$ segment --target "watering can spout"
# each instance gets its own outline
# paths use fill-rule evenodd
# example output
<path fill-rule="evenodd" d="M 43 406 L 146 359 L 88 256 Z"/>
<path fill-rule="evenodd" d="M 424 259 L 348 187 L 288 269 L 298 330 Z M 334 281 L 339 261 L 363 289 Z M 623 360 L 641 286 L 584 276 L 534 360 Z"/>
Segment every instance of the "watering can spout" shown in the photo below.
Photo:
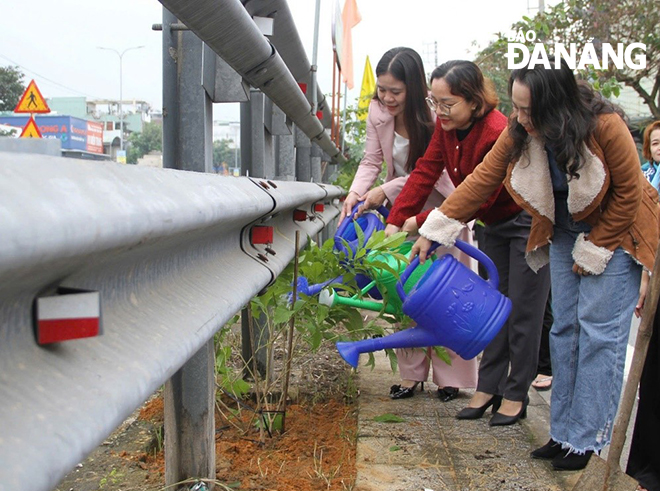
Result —
<path fill-rule="evenodd" d="M 437 332 L 427 330 L 420 327 L 415 327 L 400 331 L 383 337 L 363 340 L 354 342 L 337 342 L 336 347 L 343 359 L 352 366 L 357 368 L 359 355 L 365 353 L 388 349 L 407 348 L 421 348 L 438 345 L 442 344 Z"/>

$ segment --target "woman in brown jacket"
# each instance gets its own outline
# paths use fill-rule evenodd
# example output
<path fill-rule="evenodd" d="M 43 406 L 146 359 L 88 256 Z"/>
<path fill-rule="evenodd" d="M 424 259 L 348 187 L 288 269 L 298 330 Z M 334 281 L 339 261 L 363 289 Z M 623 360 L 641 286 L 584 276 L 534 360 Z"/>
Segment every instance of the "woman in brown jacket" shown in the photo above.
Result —
<path fill-rule="evenodd" d="M 516 203 L 532 215 L 532 225 L 527 247 L 527 263 L 535 270 L 550 262 L 555 319 L 550 336 L 551 359 L 554 373 L 549 443 L 531 453 L 534 458 L 551 459 L 555 469 L 583 469 L 593 453 L 601 450 L 609 441 L 621 390 L 627 342 L 632 315 L 639 297 L 642 304 L 647 282 L 641 281 L 642 269 L 651 270 L 658 243 L 658 195 L 642 174 L 635 145 L 619 110 L 586 85 L 579 83 L 563 60 L 560 69 L 539 66 L 512 71 L 509 87 L 514 109 L 508 126 L 484 160 L 442 205 L 431 213 L 423 226 L 412 253 L 425 257 L 432 241 L 451 246 L 464 223 L 502 182 Z"/>

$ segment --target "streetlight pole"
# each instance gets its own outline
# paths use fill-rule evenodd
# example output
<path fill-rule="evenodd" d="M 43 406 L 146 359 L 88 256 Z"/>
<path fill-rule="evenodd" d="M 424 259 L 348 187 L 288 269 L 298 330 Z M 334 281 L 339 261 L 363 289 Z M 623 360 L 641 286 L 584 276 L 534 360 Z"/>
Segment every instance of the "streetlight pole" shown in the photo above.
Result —
<path fill-rule="evenodd" d="M 99 49 L 111 51 L 118 55 L 119 59 L 120 78 L 119 82 L 120 101 L 119 99 L 120 137 L 120 151 L 124 151 L 124 139 L 123 116 L 123 57 L 126 52 L 133 50 L 144 48 L 142 44 L 141 46 L 129 47 L 120 52 L 115 49 L 106 47 L 96 47 Z"/>

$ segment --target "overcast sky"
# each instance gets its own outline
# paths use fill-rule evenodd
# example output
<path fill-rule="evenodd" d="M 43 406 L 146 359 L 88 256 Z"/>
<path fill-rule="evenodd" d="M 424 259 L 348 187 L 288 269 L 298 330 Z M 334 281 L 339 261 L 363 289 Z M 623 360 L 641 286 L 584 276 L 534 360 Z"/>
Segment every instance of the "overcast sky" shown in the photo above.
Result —
<path fill-rule="evenodd" d="M 102 2 L 97 0 L 33 0 L 29 2 L 14 2 L 11 8 L 3 7 L 3 27 L 0 31 L 0 66 L 18 65 L 25 74 L 25 83 L 34 78 L 44 96 L 85 96 L 98 99 L 119 99 L 119 57 L 114 52 L 97 49 L 101 47 L 112 48 L 120 52 L 130 47 L 145 46 L 126 53 L 123 58 L 123 99 L 145 100 L 158 110 L 162 107 L 162 48 L 160 32 L 152 31 L 151 25 L 162 21 L 162 5 L 156 0 L 115 0 Z M 523 15 L 534 15 L 538 0 L 509 0 L 502 2 L 487 0 L 356 0 L 363 21 L 353 29 L 355 89 L 349 93 L 349 103 L 358 96 L 366 55 L 370 57 L 373 68 L 385 51 L 396 46 L 410 46 L 420 52 L 429 73 L 435 63 L 434 43 L 437 42 L 437 59 L 440 63 L 453 58 L 472 58 L 477 49 L 472 42 L 484 47 L 498 30 L 505 32 Z M 319 43 L 319 81 L 324 94 L 331 91 L 332 62 L 331 25 L 334 0 L 321 0 L 321 13 Z M 289 0 L 289 5 L 311 63 L 315 0 Z M 238 110 L 215 105 L 215 119 L 237 120 Z"/>

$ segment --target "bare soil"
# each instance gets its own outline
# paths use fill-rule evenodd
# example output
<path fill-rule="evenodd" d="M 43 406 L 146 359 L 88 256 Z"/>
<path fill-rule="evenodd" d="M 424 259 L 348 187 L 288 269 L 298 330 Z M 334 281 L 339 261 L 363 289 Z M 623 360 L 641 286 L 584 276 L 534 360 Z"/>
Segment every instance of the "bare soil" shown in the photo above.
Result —
<path fill-rule="evenodd" d="M 333 346 L 327 346 L 314 355 L 307 355 L 297 361 L 290 383 L 290 393 L 293 399 L 287 408 L 284 433 L 266 434 L 261 444 L 259 429 L 253 425 L 254 414 L 244 406 L 255 406 L 252 401 L 246 399 L 241 407 L 224 395 L 216 413 L 216 469 L 217 489 L 291 491 L 352 490 L 355 480 L 355 457 L 357 421 L 354 386 L 349 368 L 339 356 Z M 171 487 L 165 488 L 163 442 L 163 397 L 158 393 L 153 396 L 84 461 L 65 477 L 55 491 L 152 491 L 177 489 Z"/>

